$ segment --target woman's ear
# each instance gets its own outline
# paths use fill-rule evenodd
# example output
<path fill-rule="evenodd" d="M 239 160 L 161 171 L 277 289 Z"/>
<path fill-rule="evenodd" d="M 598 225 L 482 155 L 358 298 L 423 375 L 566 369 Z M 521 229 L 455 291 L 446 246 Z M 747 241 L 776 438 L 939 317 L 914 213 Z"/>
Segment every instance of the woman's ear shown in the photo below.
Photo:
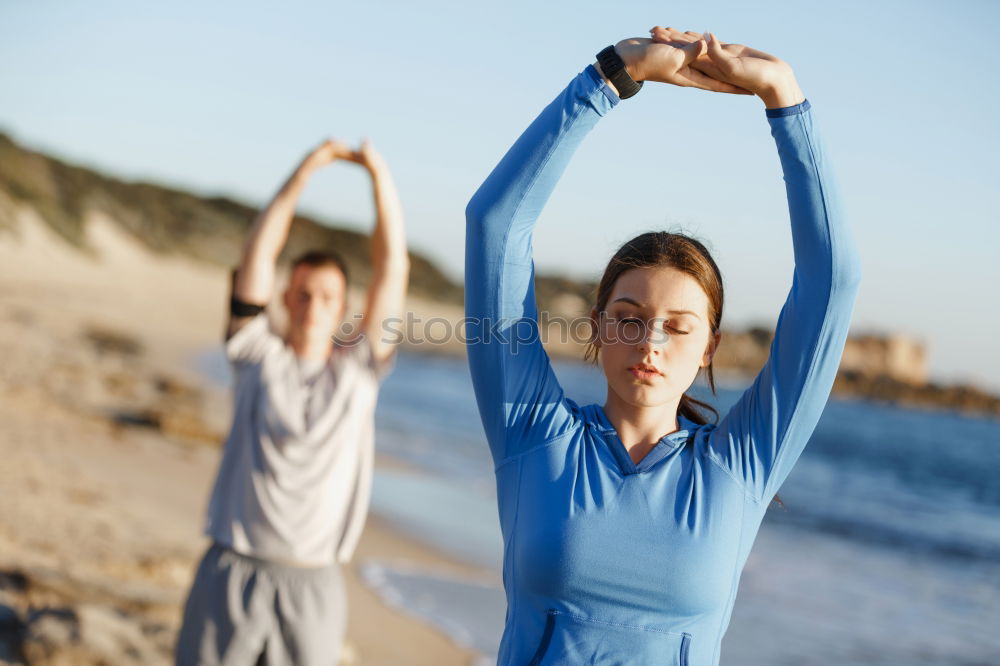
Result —
<path fill-rule="evenodd" d="M 701 367 L 706 368 L 710 366 L 720 343 L 722 335 L 720 330 L 716 330 L 711 334 L 710 339 L 703 357 Z"/>

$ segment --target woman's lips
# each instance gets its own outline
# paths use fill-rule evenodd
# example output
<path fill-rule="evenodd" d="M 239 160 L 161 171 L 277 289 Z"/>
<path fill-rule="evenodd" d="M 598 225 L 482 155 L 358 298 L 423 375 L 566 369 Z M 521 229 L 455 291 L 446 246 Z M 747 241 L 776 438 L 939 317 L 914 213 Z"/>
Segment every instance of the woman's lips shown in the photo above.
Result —
<path fill-rule="evenodd" d="M 661 376 L 661 374 L 655 367 L 643 364 L 640 364 L 627 368 L 637 379 L 648 380 Z"/>

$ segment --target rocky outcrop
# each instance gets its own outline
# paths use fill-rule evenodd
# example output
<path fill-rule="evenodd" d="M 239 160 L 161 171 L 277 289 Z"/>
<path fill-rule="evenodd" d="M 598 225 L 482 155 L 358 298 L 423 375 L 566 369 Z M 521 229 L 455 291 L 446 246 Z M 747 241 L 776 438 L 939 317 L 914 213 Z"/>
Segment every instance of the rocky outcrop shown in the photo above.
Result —
<path fill-rule="evenodd" d="M 963 412 L 1000 416 L 1000 397 L 974 386 L 966 385 L 945 385 L 929 381 L 927 349 L 920 342 L 899 334 L 865 334 L 848 337 L 834 389 L 835 394 L 907 406 L 954 409 Z M 756 373 L 766 361 L 774 331 L 762 328 L 752 328 L 745 331 L 729 331 L 724 334 L 724 341 L 716 357 L 716 367 L 749 376 Z"/>
<path fill-rule="evenodd" d="M 927 384 L 929 379 L 927 350 L 923 344 L 916 340 L 900 334 L 879 335 L 869 334 L 849 337 L 845 347 L 841 365 L 841 373 L 848 374 L 860 380 L 875 381 L 883 378 L 911 386 L 919 386 Z"/>
<path fill-rule="evenodd" d="M 920 386 L 928 383 L 927 354 L 925 347 L 920 342 L 899 334 L 880 335 L 864 334 L 849 337 L 845 345 L 840 368 L 840 372 L 853 378 L 855 384 L 866 381 L 886 380 L 912 386 Z M 726 331 L 716 361 L 719 368 L 750 374 L 756 373 L 767 360 L 773 335 L 773 330 L 760 327 L 754 327 L 741 331 Z"/>

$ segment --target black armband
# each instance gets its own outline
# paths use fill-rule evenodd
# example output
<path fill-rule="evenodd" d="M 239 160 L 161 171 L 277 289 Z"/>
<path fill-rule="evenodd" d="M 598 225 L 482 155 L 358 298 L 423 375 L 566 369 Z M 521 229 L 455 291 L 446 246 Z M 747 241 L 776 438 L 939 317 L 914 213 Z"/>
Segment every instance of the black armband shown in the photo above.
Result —
<path fill-rule="evenodd" d="M 232 295 L 230 303 L 230 312 L 233 317 L 253 317 L 259 314 L 265 310 L 266 306 L 247 303 Z"/>

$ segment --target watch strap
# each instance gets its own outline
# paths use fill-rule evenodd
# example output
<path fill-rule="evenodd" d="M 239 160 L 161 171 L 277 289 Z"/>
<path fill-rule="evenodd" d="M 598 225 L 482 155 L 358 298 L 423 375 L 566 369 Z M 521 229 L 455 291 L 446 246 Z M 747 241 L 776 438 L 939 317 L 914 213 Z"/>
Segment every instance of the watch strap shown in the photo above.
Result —
<path fill-rule="evenodd" d="M 611 82 L 618 91 L 620 99 L 626 99 L 635 95 L 642 88 L 643 82 L 636 82 L 627 72 L 624 62 L 612 44 L 597 53 L 597 60 L 605 77 Z"/>

